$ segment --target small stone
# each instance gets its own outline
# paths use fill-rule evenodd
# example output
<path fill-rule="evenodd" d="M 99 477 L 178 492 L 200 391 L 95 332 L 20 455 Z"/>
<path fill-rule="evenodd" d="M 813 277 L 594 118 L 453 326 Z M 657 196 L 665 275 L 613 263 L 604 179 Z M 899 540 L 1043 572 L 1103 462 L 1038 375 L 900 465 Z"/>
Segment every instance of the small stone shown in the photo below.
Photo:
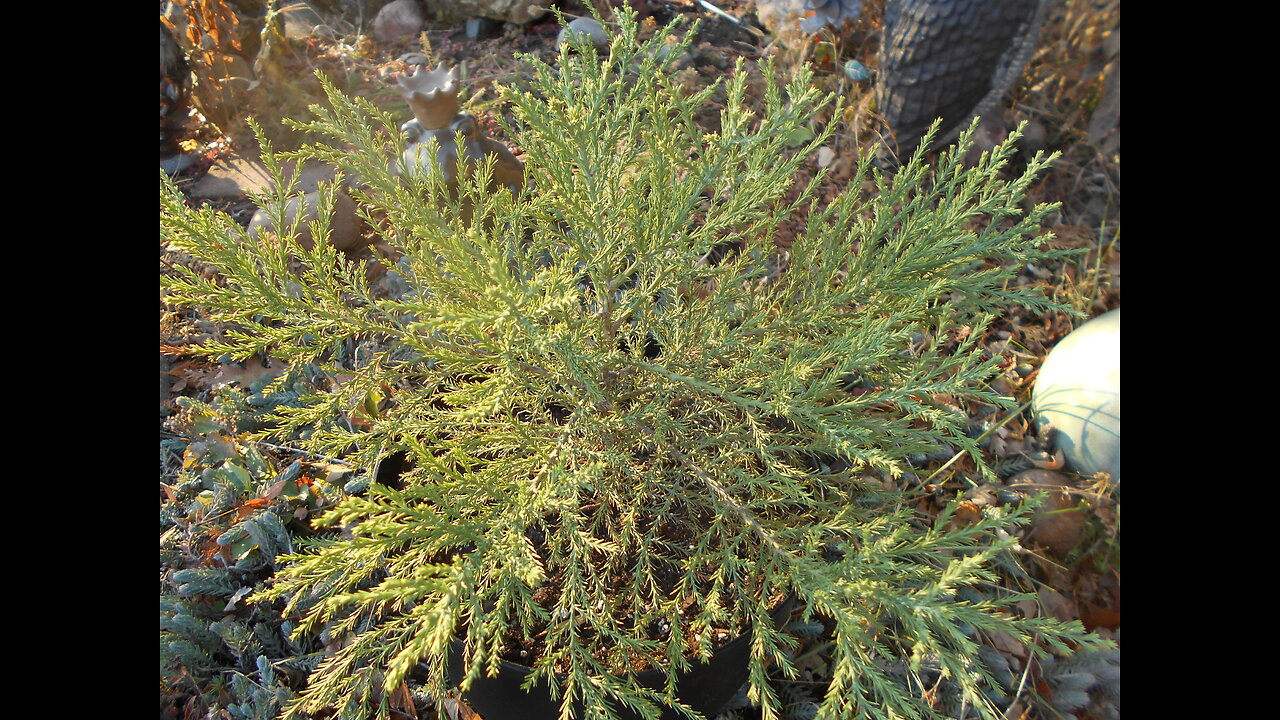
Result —
<path fill-rule="evenodd" d="M 1023 133 L 1022 145 L 1027 152 L 1033 153 L 1047 149 L 1047 131 L 1043 123 L 1037 119 L 1033 118 L 1028 121 Z"/>
<path fill-rule="evenodd" d="M 172 177 L 180 174 L 193 165 L 198 160 L 200 156 L 195 154 L 184 153 L 160 158 L 160 168 L 168 175 Z"/>
<path fill-rule="evenodd" d="M 850 59 L 844 64 L 843 68 L 846 75 L 852 80 L 856 82 L 870 80 L 870 72 L 864 64 L 854 59 Z"/>
<path fill-rule="evenodd" d="M 416 0 L 393 0 L 378 12 L 373 21 L 373 31 L 376 41 L 385 44 L 392 44 L 413 38 L 423 28 L 426 18 L 420 3 Z"/>
<path fill-rule="evenodd" d="M 465 26 L 467 38 L 474 40 L 484 40 L 499 36 L 501 34 L 503 25 L 502 21 L 484 17 L 475 17 L 467 20 Z"/>
<path fill-rule="evenodd" d="M 609 49 L 609 36 L 601 24 L 593 18 L 581 17 L 572 21 L 560 31 L 556 41 L 557 46 L 570 42 L 571 38 L 582 36 L 588 41 L 601 53 Z"/>
<path fill-rule="evenodd" d="M 430 68 L 430 61 L 425 54 L 417 52 L 407 52 L 396 58 L 400 61 L 412 66 L 421 66 Z"/>

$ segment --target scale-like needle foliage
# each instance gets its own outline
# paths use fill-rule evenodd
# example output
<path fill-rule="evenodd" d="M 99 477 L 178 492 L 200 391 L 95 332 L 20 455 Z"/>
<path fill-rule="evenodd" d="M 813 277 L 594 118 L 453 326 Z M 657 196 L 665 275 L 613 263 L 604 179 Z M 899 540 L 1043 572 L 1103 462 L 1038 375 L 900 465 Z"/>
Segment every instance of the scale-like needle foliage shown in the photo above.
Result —
<path fill-rule="evenodd" d="M 985 672 L 974 633 L 999 631 L 1046 651 L 1089 640 L 1077 624 L 1016 618 L 1009 598 L 985 603 L 958 600 L 957 589 L 994 580 L 986 562 L 1009 546 L 995 531 L 1021 518 L 994 511 L 970 527 L 926 522 L 860 479 L 872 470 L 900 474 L 902 459 L 945 442 L 978 453 L 949 397 L 1007 403 L 983 385 L 997 368 L 977 342 L 994 313 L 1014 305 L 1055 307 L 1010 282 L 1017 265 L 1045 256 L 1033 235 L 1047 207 L 1025 208 L 1023 192 L 1049 159 L 1037 156 L 1021 176 L 1005 179 L 1013 138 L 968 169 L 960 162 L 970 134 L 931 171 L 919 155 L 866 196 L 859 181 L 829 203 L 815 201 L 816 181 L 793 192 L 800 165 L 832 132 L 828 128 L 797 150 L 793 139 L 832 99 L 816 92 L 804 70 L 786 85 L 762 62 L 764 95 L 756 98 L 742 64 L 729 82 L 689 94 L 666 70 L 668 27 L 643 44 L 625 13 L 606 59 L 582 42 L 549 65 L 528 56 L 532 77 L 504 90 L 528 175 L 522 193 L 489 192 L 487 165 L 452 190 L 428 172 L 406 180 L 387 171 L 398 150 L 393 120 L 333 89 L 307 129 L 334 141 L 304 148 L 297 157 L 333 163 L 351 183 L 353 195 L 402 258 L 397 265 L 410 290 L 396 298 L 374 297 L 360 268 L 322 241 L 303 249 L 288 230 L 254 240 L 217 212 L 190 210 L 166 179 L 161 182 L 162 237 L 216 272 L 193 269 L 167 283 L 171 299 L 205 309 L 232 328 L 204 351 L 239 358 L 264 353 L 296 365 L 328 362 L 345 342 L 372 348 L 331 392 L 280 409 L 275 428 L 281 438 L 305 430 L 307 448 L 368 467 L 397 451 L 409 467 L 393 486 L 376 484 L 320 518 L 334 533 L 287 557 L 262 599 L 285 598 L 301 632 L 349 633 L 349 641 L 318 667 L 291 710 L 296 717 L 338 707 L 342 718 L 387 712 L 387 693 L 419 669 L 443 698 L 451 640 L 462 640 L 463 684 L 495 670 L 511 646 L 529 648 L 534 681 L 563 699 L 564 717 L 605 717 L 625 706 L 653 719 L 673 690 L 640 688 L 635 669 L 660 666 L 673 674 L 708 656 L 724 634 L 752 630 L 751 694 L 772 718 L 780 709 L 765 674 L 793 675 L 788 637 L 773 628 L 768 612 L 784 596 L 834 623 L 832 682 L 822 710 L 825 717 L 928 717 L 927 705 L 895 684 L 886 669 L 896 659 L 936 659 L 982 710 Z M 774 232 L 801 208 L 810 212 L 780 267 Z M 697 119 L 712 97 L 724 106 L 714 132 Z M 280 214 L 287 189 L 262 202 Z"/>

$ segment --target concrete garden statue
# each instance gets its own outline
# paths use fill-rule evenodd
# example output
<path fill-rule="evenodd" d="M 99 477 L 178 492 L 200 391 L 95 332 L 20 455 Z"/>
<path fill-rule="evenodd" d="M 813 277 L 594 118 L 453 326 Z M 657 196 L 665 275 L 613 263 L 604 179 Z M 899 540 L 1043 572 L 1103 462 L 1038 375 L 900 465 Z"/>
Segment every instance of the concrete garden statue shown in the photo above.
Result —
<path fill-rule="evenodd" d="M 401 156 L 400 172 L 407 175 L 440 173 L 446 184 L 455 185 L 460 173 L 468 173 L 486 156 L 494 157 L 493 187 L 507 187 L 515 195 L 523 185 L 523 165 L 506 146 L 484 135 L 475 117 L 468 113 L 459 113 L 457 69 L 440 64 L 435 70 L 427 71 L 419 65 L 412 74 L 397 78 L 397 85 L 415 117 L 400 127 L 407 144 Z M 460 135 L 463 143 L 457 143 Z"/>

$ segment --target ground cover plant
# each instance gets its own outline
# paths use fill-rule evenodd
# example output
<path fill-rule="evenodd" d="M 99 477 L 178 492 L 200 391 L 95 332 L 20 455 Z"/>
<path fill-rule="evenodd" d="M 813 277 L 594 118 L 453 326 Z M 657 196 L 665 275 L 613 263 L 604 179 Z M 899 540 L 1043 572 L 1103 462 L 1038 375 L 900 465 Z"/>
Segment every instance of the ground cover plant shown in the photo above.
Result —
<path fill-rule="evenodd" d="M 788 635 L 775 632 L 766 614 L 781 596 L 795 595 L 803 618 L 832 624 L 834 661 L 821 711 L 831 717 L 918 715 L 932 710 L 892 678 L 896 661 L 917 675 L 931 662 L 957 683 L 964 701 L 990 717 L 998 682 L 975 637 L 992 632 L 1024 640 L 1037 652 L 1107 648 L 1075 624 L 1009 612 L 1023 595 L 989 591 L 995 562 L 1014 545 L 1006 532 L 1030 510 L 991 507 L 964 523 L 950 511 L 926 519 L 863 471 L 900 475 L 909 458 L 947 444 L 981 456 L 954 398 L 1009 405 L 987 385 L 999 366 L 975 341 L 995 315 L 1013 305 L 1046 311 L 1067 309 L 1011 282 L 1017 266 L 1062 257 L 1031 234 L 1051 207 L 1024 209 L 1020 200 L 1049 159 L 1038 157 L 1011 179 L 1002 174 L 1014 146 L 1006 142 L 969 169 L 951 152 L 931 169 L 918 157 L 867 197 L 856 189 L 818 204 L 811 182 L 792 194 L 803 153 L 785 150 L 829 102 L 802 72 L 783 88 L 763 63 L 768 90 L 759 113 L 744 104 L 746 72 L 730 79 L 716 132 L 692 121 L 716 87 L 689 93 L 663 69 L 662 36 L 638 44 L 635 23 L 624 22 L 606 61 L 584 45 L 506 91 L 531 181 L 522 196 L 489 192 L 485 168 L 455 190 L 427 177 L 405 181 L 386 172 L 395 144 L 394 119 L 333 89 L 306 131 L 330 139 L 300 150 L 358 179 L 352 191 L 398 253 L 409 291 L 396 298 L 375 297 L 361 269 L 323 243 L 304 249 L 289 235 L 253 243 L 225 215 L 189 209 L 170 183 L 161 181 L 164 239 L 196 260 L 165 281 L 174 302 L 206 309 L 230 331 L 196 352 L 239 359 L 270 355 L 287 363 L 270 396 L 311 381 L 311 368 L 341 369 L 344 382 L 270 402 L 259 434 L 371 472 L 394 455 L 408 464 L 396 478 L 319 486 L 337 501 L 312 526 L 333 531 L 300 540 L 297 554 L 263 514 L 214 540 L 277 564 L 274 579 L 248 602 L 284 602 L 298 667 L 311 672 L 298 699 L 263 694 L 257 702 L 310 714 L 337 706 L 346 717 L 393 713 L 398 692 L 421 666 L 427 695 L 445 698 L 448 640 L 465 636 L 471 679 L 513 652 L 530 653 L 537 678 L 589 712 L 626 705 L 650 714 L 673 696 L 637 687 L 627 673 L 644 666 L 679 668 L 689 654 L 706 654 L 721 634 L 753 629 L 750 696 L 770 716 L 782 708 L 765 672 L 796 676 Z M 272 512 L 310 513 L 316 487 L 285 475 L 253 485 L 229 458 L 205 477 L 208 519 L 237 507 L 217 491 L 267 495 Z M 776 254 L 775 229 L 802 208 L 808 216 L 785 258 Z M 330 652 L 305 652 L 306 637 L 323 633 L 336 643 Z M 280 214 L 289 184 L 265 205 Z M 805 149 L 817 148 L 832 131 L 821 127 Z"/>

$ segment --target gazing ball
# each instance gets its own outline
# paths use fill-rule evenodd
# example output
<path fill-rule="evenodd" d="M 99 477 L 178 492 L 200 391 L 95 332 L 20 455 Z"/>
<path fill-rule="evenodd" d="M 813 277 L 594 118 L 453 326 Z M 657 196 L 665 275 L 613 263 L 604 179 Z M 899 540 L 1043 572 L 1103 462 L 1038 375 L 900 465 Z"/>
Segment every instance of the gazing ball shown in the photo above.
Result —
<path fill-rule="evenodd" d="M 1049 353 L 1041 367 L 1032 391 L 1032 411 L 1042 432 L 1051 424 L 1053 446 L 1062 450 L 1067 464 L 1074 471 L 1088 476 L 1101 471 L 1109 473 L 1115 486 L 1120 483 L 1120 312 L 1118 308 L 1091 319 L 1071 332 Z"/>

